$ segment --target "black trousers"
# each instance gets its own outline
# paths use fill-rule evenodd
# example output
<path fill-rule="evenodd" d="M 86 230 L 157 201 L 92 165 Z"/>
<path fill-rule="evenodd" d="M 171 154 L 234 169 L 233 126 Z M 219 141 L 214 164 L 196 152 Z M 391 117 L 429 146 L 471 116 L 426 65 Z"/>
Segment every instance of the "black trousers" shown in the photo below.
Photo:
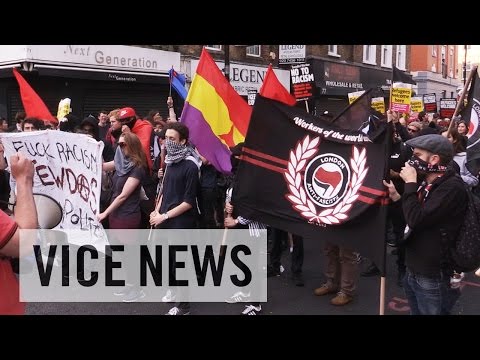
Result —
<path fill-rule="evenodd" d="M 270 234 L 270 238 L 272 246 L 271 248 L 270 255 L 271 265 L 274 270 L 279 270 L 281 263 L 281 257 L 284 249 L 290 250 L 288 246 L 288 233 L 284 231 L 279 229 L 271 228 Z M 291 254 L 291 271 L 294 275 L 302 272 L 303 263 L 304 259 L 304 255 L 303 238 L 297 235 L 292 235 L 293 243 L 293 250 Z"/>

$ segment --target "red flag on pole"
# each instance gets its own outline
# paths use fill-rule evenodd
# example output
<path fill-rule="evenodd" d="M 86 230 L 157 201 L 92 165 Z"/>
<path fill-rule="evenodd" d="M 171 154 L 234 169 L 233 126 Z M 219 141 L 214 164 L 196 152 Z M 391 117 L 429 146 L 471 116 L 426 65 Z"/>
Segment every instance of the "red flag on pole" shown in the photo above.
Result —
<path fill-rule="evenodd" d="M 296 104 L 296 100 L 282 84 L 281 84 L 273 70 L 272 65 L 270 64 L 267 71 L 261 88 L 259 92 L 260 95 L 271 99 L 276 100 L 288 105 L 292 106 Z"/>
<path fill-rule="evenodd" d="M 13 68 L 13 72 L 16 79 L 18 83 L 20 88 L 20 92 L 22 101 L 27 117 L 35 117 L 40 119 L 44 121 L 51 121 L 58 125 L 58 120 L 50 113 L 47 107 L 43 101 L 23 77 L 16 68 Z"/>

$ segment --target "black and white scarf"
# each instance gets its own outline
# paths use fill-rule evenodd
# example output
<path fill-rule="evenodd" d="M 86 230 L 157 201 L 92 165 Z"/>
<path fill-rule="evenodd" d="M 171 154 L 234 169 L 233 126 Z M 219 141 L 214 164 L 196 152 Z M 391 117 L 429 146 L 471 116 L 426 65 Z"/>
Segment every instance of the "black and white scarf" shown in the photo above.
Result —
<path fill-rule="evenodd" d="M 178 163 L 182 160 L 187 159 L 192 161 L 200 168 L 202 162 L 199 156 L 193 148 L 184 144 L 179 144 L 171 140 L 167 139 L 166 138 L 165 143 L 167 153 L 165 159 L 166 164 Z"/>

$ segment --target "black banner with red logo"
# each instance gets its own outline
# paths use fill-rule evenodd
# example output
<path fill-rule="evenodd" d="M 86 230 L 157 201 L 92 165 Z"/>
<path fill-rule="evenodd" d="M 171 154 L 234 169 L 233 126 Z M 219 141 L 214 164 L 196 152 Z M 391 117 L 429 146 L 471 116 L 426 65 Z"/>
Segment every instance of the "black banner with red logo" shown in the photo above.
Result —
<path fill-rule="evenodd" d="M 388 196 L 382 181 L 385 172 L 387 145 L 374 143 L 362 132 L 342 129 L 331 125 L 319 118 L 313 116 L 298 108 L 289 106 L 257 95 L 236 179 L 232 203 L 240 215 L 296 234 L 316 239 L 324 239 L 340 245 L 352 248 L 375 261 L 379 266 L 383 265 L 385 236 L 386 200 Z M 386 137 L 377 135 L 377 139 Z"/>

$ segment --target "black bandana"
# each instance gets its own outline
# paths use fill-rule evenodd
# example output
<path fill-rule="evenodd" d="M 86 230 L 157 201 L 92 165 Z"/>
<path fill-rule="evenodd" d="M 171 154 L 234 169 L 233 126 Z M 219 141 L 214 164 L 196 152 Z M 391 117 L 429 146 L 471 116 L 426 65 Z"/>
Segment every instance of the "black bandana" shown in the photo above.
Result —
<path fill-rule="evenodd" d="M 433 165 L 421 159 L 417 156 L 413 155 L 408 162 L 409 165 L 413 167 L 418 171 L 425 172 L 423 173 L 428 173 L 445 172 L 447 169 L 447 167 L 442 165 Z"/>

